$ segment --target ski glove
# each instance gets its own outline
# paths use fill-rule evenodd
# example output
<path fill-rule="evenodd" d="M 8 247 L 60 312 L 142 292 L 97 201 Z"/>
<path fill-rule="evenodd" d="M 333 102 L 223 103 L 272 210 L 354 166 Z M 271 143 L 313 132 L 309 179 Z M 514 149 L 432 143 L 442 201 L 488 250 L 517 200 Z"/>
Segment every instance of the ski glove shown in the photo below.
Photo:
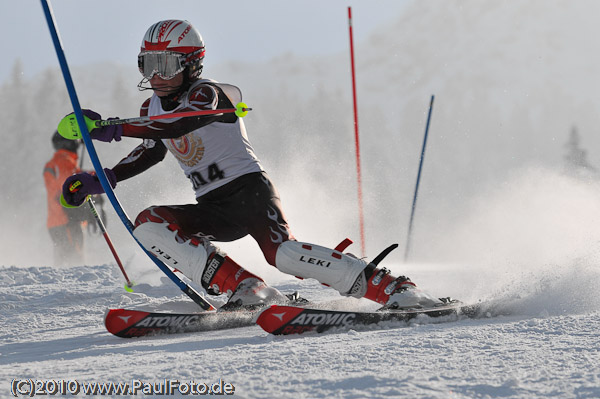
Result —
<path fill-rule="evenodd" d="M 82 173 L 74 174 L 65 180 L 62 190 L 64 199 L 66 203 L 72 206 L 79 206 L 84 203 L 88 195 L 101 194 L 105 192 L 98 178 L 95 173 L 87 173 Z M 111 169 L 105 168 L 104 171 L 112 188 L 115 188 L 117 183 L 116 175 Z"/>
<path fill-rule="evenodd" d="M 103 142 L 120 141 L 123 131 L 123 125 L 111 125 L 109 126 L 104 126 L 95 128 L 90 131 L 90 137 Z M 87 109 L 83 109 L 82 112 L 85 116 L 93 120 L 102 120 L 101 116 L 97 113 L 91 110 Z M 120 118 L 108 118 L 109 121 L 118 119 Z"/>

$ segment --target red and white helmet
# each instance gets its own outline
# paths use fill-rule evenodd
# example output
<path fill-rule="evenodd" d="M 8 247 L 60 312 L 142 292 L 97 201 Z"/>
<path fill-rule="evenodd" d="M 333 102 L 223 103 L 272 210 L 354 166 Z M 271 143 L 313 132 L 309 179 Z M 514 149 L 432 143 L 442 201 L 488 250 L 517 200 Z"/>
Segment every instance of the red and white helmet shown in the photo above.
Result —
<path fill-rule="evenodd" d="M 200 34 L 187 20 L 165 20 L 152 24 L 145 34 L 141 46 L 141 50 L 138 56 L 138 64 L 140 71 L 147 80 L 155 74 L 167 79 L 171 78 L 188 67 L 190 79 L 200 76 L 205 52 L 204 42 Z"/>

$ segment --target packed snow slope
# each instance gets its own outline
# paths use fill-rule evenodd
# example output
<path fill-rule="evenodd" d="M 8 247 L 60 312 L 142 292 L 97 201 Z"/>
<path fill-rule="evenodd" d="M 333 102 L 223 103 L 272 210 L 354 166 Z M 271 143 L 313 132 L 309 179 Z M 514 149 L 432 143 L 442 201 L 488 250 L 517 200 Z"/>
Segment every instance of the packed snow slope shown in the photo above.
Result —
<path fill-rule="evenodd" d="M 599 273 L 583 263 L 577 262 L 567 267 L 557 267 L 546 276 L 534 272 L 526 283 L 517 281 L 502 292 L 488 293 L 487 299 L 495 298 L 507 315 L 477 320 L 463 320 L 434 323 L 428 319 L 366 331 L 350 331 L 289 337 L 273 337 L 256 326 L 230 330 L 145 338 L 123 339 L 111 335 L 103 328 L 103 315 L 107 308 L 128 307 L 162 310 L 192 311 L 196 308 L 169 280 L 156 284 L 140 283 L 131 294 L 123 290 L 123 280 L 116 265 L 111 264 L 60 269 L 45 267 L 1 267 L 0 272 L 0 397 L 9 398 L 12 379 L 57 380 L 76 380 L 80 382 L 160 383 L 166 379 L 212 384 L 221 380 L 235 386 L 235 397 L 244 398 L 600 398 L 600 357 L 597 332 L 600 328 L 600 313 L 594 288 L 600 281 Z M 414 278 L 438 293 L 447 284 L 455 286 L 474 277 L 450 265 L 412 265 Z M 274 284 L 284 291 L 298 290 L 312 300 L 340 299 L 336 293 L 311 281 L 283 279 Z M 369 306 L 361 301 L 347 299 L 343 302 L 348 308 Z"/>

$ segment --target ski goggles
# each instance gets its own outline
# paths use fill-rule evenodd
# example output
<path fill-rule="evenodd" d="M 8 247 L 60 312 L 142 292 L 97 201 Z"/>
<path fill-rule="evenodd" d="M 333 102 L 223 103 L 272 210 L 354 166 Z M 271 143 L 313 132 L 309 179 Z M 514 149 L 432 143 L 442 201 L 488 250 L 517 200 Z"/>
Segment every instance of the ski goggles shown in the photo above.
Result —
<path fill-rule="evenodd" d="M 186 56 L 179 53 L 165 52 L 149 52 L 138 55 L 138 67 L 144 78 L 149 80 L 156 74 L 163 79 L 170 80 L 185 69 L 186 64 L 185 63 Z"/>

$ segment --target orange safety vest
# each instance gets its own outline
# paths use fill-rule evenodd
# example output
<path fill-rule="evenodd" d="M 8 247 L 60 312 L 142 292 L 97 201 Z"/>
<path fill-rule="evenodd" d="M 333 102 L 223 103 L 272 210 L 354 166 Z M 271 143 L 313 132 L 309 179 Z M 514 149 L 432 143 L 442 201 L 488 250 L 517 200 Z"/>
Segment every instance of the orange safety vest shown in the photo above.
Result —
<path fill-rule="evenodd" d="M 65 210 L 60 203 L 60 196 L 62 192 L 62 187 L 65 180 L 74 173 L 80 172 L 77 162 L 78 157 L 77 153 L 72 152 L 62 149 L 58 149 L 55 153 L 52 159 L 46 163 L 43 173 L 47 192 L 48 211 L 47 222 L 47 227 L 50 228 L 68 224 L 69 218 Z"/>

